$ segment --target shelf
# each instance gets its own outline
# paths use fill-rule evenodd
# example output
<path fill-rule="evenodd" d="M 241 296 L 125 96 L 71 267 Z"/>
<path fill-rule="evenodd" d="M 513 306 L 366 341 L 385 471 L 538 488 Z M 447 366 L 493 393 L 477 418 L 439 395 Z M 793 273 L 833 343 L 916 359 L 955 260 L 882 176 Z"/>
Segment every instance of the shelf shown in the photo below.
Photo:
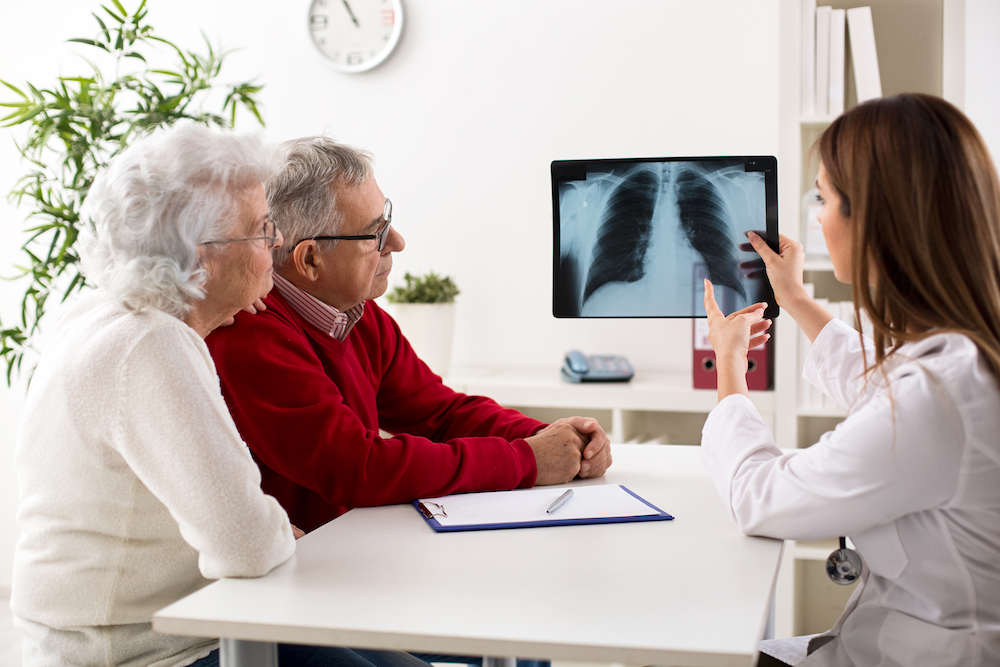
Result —
<path fill-rule="evenodd" d="M 569 383 L 563 379 L 558 367 L 550 369 L 528 368 L 512 369 L 490 368 L 454 368 L 445 381 L 448 386 L 463 393 L 487 396 L 504 405 L 669 412 L 709 413 L 717 403 L 717 392 L 713 389 L 692 389 L 691 375 L 636 371 L 634 379 L 625 383 Z M 774 391 L 750 391 L 750 399 L 761 413 L 773 413 L 775 409 Z"/>
<path fill-rule="evenodd" d="M 817 542 L 795 542 L 794 549 L 795 558 L 799 560 L 805 560 L 826 561 L 831 552 L 839 548 L 839 538 L 833 538 Z"/>
<path fill-rule="evenodd" d="M 834 267 L 832 261 L 828 260 L 806 260 L 803 265 L 803 271 L 826 271 L 830 272 L 834 271 Z"/>
<path fill-rule="evenodd" d="M 871 5 L 878 44 L 878 58 L 883 95 L 889 96 L 906 91 L 948 96 L 949 92 L 960 97 L 950 100 L 962 108 L 965 76 L 965 0 L 834 0 L 831 4 L 838 8 Z M 790 237 L 802 242 L 802 197 L 812 186 L 818 169 L 818 155 L 810 148 L 836 119 L 833 115 L 803 114 L 801 105 L 802 1 L 781 0 L 782 25 L 781 44 L 780 178 L 782 224 Z M 851 589 L 838 587 L 828 580 L 822 563 L 839 545 L 837 538 L 816 543 L 789 543 L 786 558 L 795 562 L 782 567 L 776 591 L 775 634 L 776 638 L 826 631 L 840 613 Z M 810 447 L 849 413 L 844 407 L 799 406 L 800 359 L 797 328 L 785 336 L 785 322 L 778 322 L 781 344 L 776 346 L 775 369 L 776 404 L 783 408 L 774 414 L 776 444 L 784 449 Z M 837 281 L 831 261 L 811 257 L 803 264 L 817 296 L 836 302 L 852 300 L 851 287 Z M 845 110 L 857 103 L 851 67 L 845 62 Z M 913 40 L 917 32 L 927 39 Z"/>
<path fill-rule="evenodd" d="M 825 126 L 831 124 L 838 116 L 825 116 L 821 117 L 815 116 L 810 117 L 806 116 L 800 117 L 800 125 L 813 127 L 818 126 Z"/>
<path fill-rule="evenodd" d="M 717 405 L 717 392 L 713 389 L 693 389 L 691 375 L 636 371 L 635 377 L 628 383 L 572 383 L 565 381 L 557 367 L 508 369 L 488 368 L 456 368 L 444 379 L 448 386 L 463 393 L 490 397 L 502 405 L 516 409 L 541 421 L 550 423 L 559 418 L 575 414 L 586 414 L 598 419 L 614 443 L 662 443 L 698 445 L 707 414 Z M 773 391 L 750 391 L 750 398 L 769 427 L 773 429 L 776 404 Z"/>
<path fill-rule="evenodd" d="M 829 538 L 829 539 L 813 542 L 795 542 L 793 550 L 795 559 L 800 560 L 826 561 L 830 554 L 835 550 L 840 548 L 839 538 Z M 854 543 L 848 538 L 846 541 L 848 548 L 855 548 Z"/>

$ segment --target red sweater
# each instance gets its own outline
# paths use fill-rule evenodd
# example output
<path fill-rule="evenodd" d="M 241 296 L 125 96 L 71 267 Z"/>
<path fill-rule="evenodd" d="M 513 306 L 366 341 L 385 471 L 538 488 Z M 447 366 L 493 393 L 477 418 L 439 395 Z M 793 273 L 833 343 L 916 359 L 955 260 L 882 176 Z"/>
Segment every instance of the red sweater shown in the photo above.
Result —
<path fill-rule="evenodd" d="M 508 489 L 533 486 L 537 471 L 534 455 L 525 439 L 545 425 L 487 399 L 453 392 L 418 358 L 392 318 L 372 301 L 343 343 L 305 322 L 275 289 L 266 299 L 267 310 L 254 315 L 238 313 L 235 326 L 218 328 L 206 340 L 217 365 L 222 390 L 234 420 L 262 471 L 262 489 L 280 502 L 296 526 L 309 532 L 354 507 L 393 504 L 458 492 Z M 380 438 L 379 429 L 396 435 Z"/>

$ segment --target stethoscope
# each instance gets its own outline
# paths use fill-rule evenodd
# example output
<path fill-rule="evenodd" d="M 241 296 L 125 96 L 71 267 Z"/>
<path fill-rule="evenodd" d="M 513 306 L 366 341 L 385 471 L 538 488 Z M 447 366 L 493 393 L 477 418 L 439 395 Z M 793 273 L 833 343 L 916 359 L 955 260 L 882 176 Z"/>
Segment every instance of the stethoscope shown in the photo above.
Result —
<path fill-rule="evenodd" d="M 826 562 L 826 570 L 829 577 L 833 582 L 839 585 L 849 585 L 855 582 L 862 575 L 863 567 L 860 555 L 852 549 L 846 548 L 846 537 L 839 537 L 840 548 L 832 552 Z"/>

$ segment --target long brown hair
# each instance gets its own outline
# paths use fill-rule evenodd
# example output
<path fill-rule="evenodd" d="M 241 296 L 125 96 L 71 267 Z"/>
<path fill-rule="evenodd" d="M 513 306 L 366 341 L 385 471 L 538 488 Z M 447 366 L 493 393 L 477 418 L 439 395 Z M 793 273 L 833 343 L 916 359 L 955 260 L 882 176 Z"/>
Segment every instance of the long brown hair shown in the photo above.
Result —
<path fill-rule="evenodd" d="M 959 109 L 939 98 L 919 93 L 867 101 L 837 118 L 818 140 L 819 155 L 831 183 L 843 200 L 843 210 L 852 228 L 852 288 L 856 316 L 863 307 L 872 322 L 875 347 L 874 364 L 866 370 L 880 369 L 899 343 L 918 340 L 937 330 L 966 334 L 978 347 L 996 376 L 1000 379 L 1000 183 L 988 149 L 972 123 Z"/>

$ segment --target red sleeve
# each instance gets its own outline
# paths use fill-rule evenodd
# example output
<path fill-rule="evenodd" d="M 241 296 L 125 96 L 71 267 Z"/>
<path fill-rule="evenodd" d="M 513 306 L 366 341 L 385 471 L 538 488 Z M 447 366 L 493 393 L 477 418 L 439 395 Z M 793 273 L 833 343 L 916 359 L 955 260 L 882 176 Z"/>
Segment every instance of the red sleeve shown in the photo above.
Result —
<path fill-rule="evenodd" d="M 471 397 L 450 390 L 416 356 L 391 319 L 371 302 L 345 343 L 327 339 L 299 319 L 279 296 L 268 296 L 268 309 L 256 315 L 239 314 L 235 325 L 216 330 L 207 340 L 218 369 L 223 392 L 238 427 L 264 471 L 265 490 L 279 498 L 295 524 L 307 530 L 333 518 L 351 507 L 402 503 L 416 498 L 468 491 L 506 489 L 533 486 L 537 470 L 532 452 L 524 439 L 544 425 L 483 397 Z M 381 439 L 379 428 L 398 435 Z M 267 470 L 284 479 L 274 480 Z"/>

